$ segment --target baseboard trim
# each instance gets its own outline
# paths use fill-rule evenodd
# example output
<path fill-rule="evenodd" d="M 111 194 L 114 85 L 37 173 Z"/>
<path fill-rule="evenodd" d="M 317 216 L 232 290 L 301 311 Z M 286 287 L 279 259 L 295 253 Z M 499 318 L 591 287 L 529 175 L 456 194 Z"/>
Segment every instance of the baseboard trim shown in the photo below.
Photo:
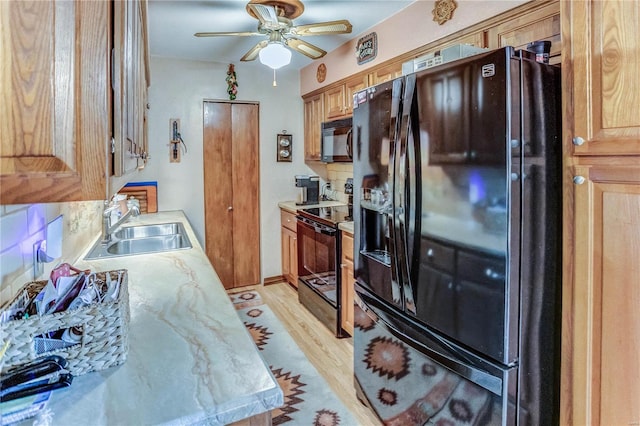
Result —
<path fill-rule="evenodd" d="M 285 282 L 287 282 L 286 281 L 284 277 L 285 276 L 279 275 L 278 276 L 268 277 L 264 279 L 263 284 L 264 286 L 274 284 Z"/>

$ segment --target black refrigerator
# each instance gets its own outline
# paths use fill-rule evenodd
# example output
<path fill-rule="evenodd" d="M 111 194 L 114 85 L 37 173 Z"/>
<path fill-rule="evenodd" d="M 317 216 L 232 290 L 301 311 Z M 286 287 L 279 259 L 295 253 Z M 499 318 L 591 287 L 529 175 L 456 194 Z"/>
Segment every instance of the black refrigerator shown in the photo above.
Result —
<path fill-rule="evenodd" d="M 557 425 L 559 417 L 560 303 L 561 277 L 561 143 L 560 68 L 536 62 L 530 53 L 507 47 L 451 62 L 365 89 L 354 96 L 353 133 L 354 193 L 354 265 L 356 280 L 354 347 L 355 385 L 359 398 L 374 411 L 382 423 L 392 425 L 454 424 L 475 425 Z"/>

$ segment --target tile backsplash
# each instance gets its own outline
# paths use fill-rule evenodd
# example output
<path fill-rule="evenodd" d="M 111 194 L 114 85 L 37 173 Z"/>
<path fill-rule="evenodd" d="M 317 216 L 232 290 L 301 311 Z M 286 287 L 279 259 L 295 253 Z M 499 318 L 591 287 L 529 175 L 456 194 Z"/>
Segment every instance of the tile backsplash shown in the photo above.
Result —
<path fill-rule="evenodd" d="M 102 200 L 77 202 L 16 205 L 0 205 L 0 306 L 9 301 L 24 284 L 33 279 L 33 245 L 36 241 L 44 239 L 47 224 L 58 216 L 63 214 L 63 229 L 62 256 L 49 263 L 44 264 L 44 271 L 41 277 L 47 277 L 53 267 L 63 262 L 74 263 L 83 250 L 96 238 L 101 230 L 101 222 Z"/>
<path fill-rule="evenodd" d="M 352 163 L 327 163 L 327 178 L 331 185 L 331 192 L 324 191 L 327 195 L 331 194 L 331 198 L 344 202 L 348 202 L 348 197 L 344 192 L 344 188 L 347 178 L 353 178 L 353 167 Z"/>

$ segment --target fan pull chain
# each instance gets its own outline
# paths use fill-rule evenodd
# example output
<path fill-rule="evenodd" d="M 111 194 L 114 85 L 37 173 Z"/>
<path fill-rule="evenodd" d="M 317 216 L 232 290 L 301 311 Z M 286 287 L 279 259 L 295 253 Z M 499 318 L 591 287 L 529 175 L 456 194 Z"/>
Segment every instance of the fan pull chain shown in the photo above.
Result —
<path fill-rule="evenodd" d="M 277 87 L 276 74 L 276 69 L 273 69 L 273 87 Z"/>

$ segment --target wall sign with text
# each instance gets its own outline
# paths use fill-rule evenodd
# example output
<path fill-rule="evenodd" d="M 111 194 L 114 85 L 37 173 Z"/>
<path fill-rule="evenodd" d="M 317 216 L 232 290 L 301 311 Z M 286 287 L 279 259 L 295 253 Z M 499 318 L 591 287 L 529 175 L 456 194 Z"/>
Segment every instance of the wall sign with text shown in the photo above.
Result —
<path fill-rule="evenodd" d="M 359 39 L 357 45 L 356 51 L 357 55 L 357 62 L 359 66 L 370 61 L 374 59 L 377 55 L 377 51 L 378 47 L 377 42 L 377 33 L 373 32 Z"/>

